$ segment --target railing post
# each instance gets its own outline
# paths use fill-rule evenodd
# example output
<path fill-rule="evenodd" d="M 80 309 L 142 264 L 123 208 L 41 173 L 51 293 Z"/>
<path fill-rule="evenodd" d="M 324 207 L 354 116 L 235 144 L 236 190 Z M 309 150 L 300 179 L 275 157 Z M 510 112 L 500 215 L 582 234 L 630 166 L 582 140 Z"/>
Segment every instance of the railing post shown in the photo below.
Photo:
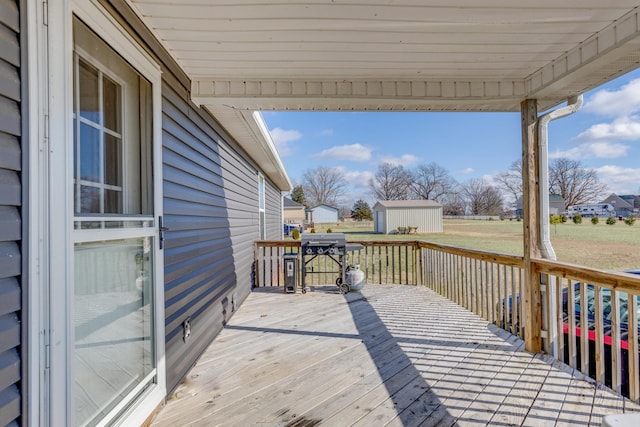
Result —
<path fill-rule="evenodd" d="M 524 219 L 524 278 L 525 282 L 524 291 L 524 328 L 525 350 L 538 354 L 542 350 L 541 329 L 541 299 L 539 275 L 534 267 L 532 260 L 541 256 L 539 224 L 541 220 L 549 220 L 540 218 L 539 211 L 540 202 L 539 197 L 539 144 L 537 132 L 537 99 L 526 99 L 521 104 L 522 142 L 523 213 Z"/>

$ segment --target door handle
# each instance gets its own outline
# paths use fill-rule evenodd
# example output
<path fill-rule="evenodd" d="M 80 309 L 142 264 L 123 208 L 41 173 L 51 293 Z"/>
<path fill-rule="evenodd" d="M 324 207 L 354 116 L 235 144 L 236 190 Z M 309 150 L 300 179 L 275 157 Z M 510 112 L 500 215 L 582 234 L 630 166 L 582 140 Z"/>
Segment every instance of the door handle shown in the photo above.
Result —
<path fill-rule="evenodd" d="M 163 217 L 159 216 L 158 222 L 159 228 L 159 249 L 164 249 L 165 232 L 169 230 L 169 228 L 164 226 L 163 221 Z"/>

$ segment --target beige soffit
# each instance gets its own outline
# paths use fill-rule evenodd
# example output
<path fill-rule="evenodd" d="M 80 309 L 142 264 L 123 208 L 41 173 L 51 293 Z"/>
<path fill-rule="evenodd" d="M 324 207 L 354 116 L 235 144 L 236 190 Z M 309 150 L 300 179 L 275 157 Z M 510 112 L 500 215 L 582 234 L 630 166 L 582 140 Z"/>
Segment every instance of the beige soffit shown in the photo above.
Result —
<path fill-rule="evenodd" d="M 445 111 L 519 111 L 521 101 L 527 98 L 537 99 L 540 112 L 565 101 L 569 96 L 587 91 L 638 67 L 640 60 L 640 26 L 637 0 L 543 0 L 533 1 L 511 0 L 335 0 L 295 1 L 237 0 L 128 0 L 131 6 L 191 79 L 192 98 L 196 103 L 206 106 L 252 156 L 259 156 L 265 142 L 251 139 L 259 135 L 241 111 L 276 110 Z M 236 123 L 244 116 L 244 126 Z"/>

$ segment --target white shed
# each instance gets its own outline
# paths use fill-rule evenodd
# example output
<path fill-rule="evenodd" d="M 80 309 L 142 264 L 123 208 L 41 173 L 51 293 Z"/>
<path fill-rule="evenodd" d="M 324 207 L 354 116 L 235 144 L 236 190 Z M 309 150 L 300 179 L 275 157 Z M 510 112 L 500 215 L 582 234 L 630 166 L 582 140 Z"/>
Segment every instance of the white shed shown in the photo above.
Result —
<path fill-rule="evenodd" d="M 334 207 L 322 204 L 317 206 L 310 208 L 306 210 L 307 216 L 307 221 L 314 223 L 334 223 L 338 221 L 338 209 Z"/>
<path fill-rule="evenodd" d="M 401 232 L 431 233 L 443 231 L 443 216 L 442 205 L 432 200 L 394 200 L 392 201 L 379 201 L 373 206 L 374 226 L 374 232 L 389 234 L 400 231 Z"/>

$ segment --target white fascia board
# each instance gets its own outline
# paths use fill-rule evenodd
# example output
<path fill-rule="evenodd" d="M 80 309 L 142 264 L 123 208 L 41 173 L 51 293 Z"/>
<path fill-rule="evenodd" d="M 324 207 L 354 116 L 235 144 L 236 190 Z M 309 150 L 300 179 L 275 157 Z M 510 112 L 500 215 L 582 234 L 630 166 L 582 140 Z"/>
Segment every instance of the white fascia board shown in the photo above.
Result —
<path fill-rule="evenodd" d="M 281 177 L 286 184 L 286 188 L 280 188 L 281 191 L 288 192 L 292 190 L 292 184 L 289 178 L 268 128 L 260 111 L 253 111 L 251 114 L 253 121 L 257 127 L 262 138 L 257 141 L 262 146 L 275 169 L 280 173 Z M 244 112 L 241 114 L 245 115 L 250 112 Z"/>

